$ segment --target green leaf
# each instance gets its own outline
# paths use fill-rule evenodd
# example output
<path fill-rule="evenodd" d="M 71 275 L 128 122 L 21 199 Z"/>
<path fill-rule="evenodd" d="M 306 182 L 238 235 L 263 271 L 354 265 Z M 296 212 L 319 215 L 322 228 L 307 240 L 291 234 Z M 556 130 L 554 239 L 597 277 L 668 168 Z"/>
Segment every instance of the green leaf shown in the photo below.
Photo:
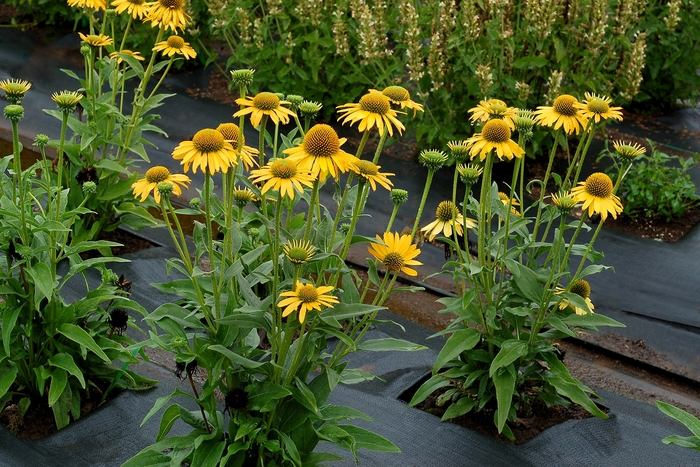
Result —
<path fill-rule="evenodd" d="M 515 369 L 510 367 L 506 368 L 503 368 L 496 372 L 496 374 L 492 376 L 494 385 L 496 390 L 497 406 L 497 423 L 498 433 L 502 432 L 509 413 L 512 402 L 512 397 L 515 385 Z"/>
<path fill-rule="evenodd" d="M 347 420 L 362 419 L 368 421 L 375 421 L 359 410 L 344 406 L 327 405 L 320 408 L 320 413 L 324 420 Z"/>
<path fill-rule="evenodd" d="M 110 172 L 131 175 L 131 174 L 127 169 L 117 162 L 113 160 L 103 158 L 95 161 L 94 167 Z M 103 172 L 103 179 L 105 174 Z"/>
<path fill-rule="evenodd" d="M 700 439 L 693 437 L 683 437 L 676 435 L 671 435 L 660 440 L 665 444 L 671 444 L 686 448 L 695 450 L 700 451 Z"/>
<path fill-rule="evenodd" d="M 577 327 L 593 326 L 596 327 L 601 326 L 622 327 L 626 327 L 624 324 L 603 315 L 593 313 L 584 315 L 579 315 L 574 313 L 561 320 L 566 324 L 570 326 Z"/>
<path fill-rule="evenodd" d="M 469 328 L 465 329 L 460 329 L 456 331 L 450 336 L 441 350 L 432 368 L 433 373 L 437 373 L 445 364 L 458 356 L 464 351 L 471 350 L 481 339 L 481 333 L 477 330 L 473 328 Z"/>
<path fill-rule="evenodd" d="M 513 339 L 504 341 L 501 346 L 501 349 L 492 362 L 489 372 L 489 376 L 493 377 L 493 376 L 498 369 L 508 366 L 516 360 L 526 355 L 528 351 L 528 344 L 522 341 Z"/>
<path fill-rule="evenodd" d="M 44 298 L 50 301 L 56 287 L 56 283 L 52 277 L 52 273 L 49 267 L 46 263 L 40 262 L 32 266 L 25 267 L 25 271 L 31 276 L 32 280 L 36 286 L 35 291 L 35 301 L 38 303 Z"/>
<path fill-rule="evenodd" d="M 448 386 L 451 384 L 449 380 L 439 375 L 434 375 L 420 386 L 414 395 L 409 403 L 409 407 L 412 407 L 422 402 L 431 394 L 435 391 L 443 387 Z"/>
<path fill-rule="evenodd" d="M 668 416 L 679 422 L 689 429 L 696 438 L 700 438 L 700 420 L 683 410 L 664 402 L 658 400 L 654 402 L 659 410 Z"/>
<path fill-rule="evenodd" d="M 218 344 L 209 346 L 208 349 L 219 353 L 223 355 L 229 359 L 233 363 L 241 366 L 245 368 L 252 369 L 258 368 L 264 364 L 263 362 L 256 362 L 240 355 Z"/>
<path fill-rule="evenodd" d="M 81 388 L 85 389 L 85 382 L 82 371 L 78 367 L 75 363 L 73 358 L 70 354 L 64 353 L 60 353 L 51 357 L 48 361 L 49 364 L 56 367 L 61 368 L 65 370 L 69 373 L 77 378 L 81 384 Z"/>
<path fill-rule="evenodd" d="M 337 319 L 335 320 L 342 321 L 346 319 L 371 313 L 384 309 L 385 308 L 363 304 L 350 304 L 340 303 L 333 306 L 333 308 L 324 310 L 322 314 Z"/>
<path fill-rule="evenodd" d="M 258 410 L 261 412 L 266 412 L 271 411 L 274 407 L 274 401 L 285 397 L 291 395 L 291 392 L 286 388 L 266 380 L 265 382 L 255 385 L 253 392 L 249 392 L 251 395 L 249 401 L 249 409 L 254 410 Z"/>
<path fill-rule="evenodd" d="M 91 336 L 84 330 L 78 326 L 69 323 L 65 323 L 58 328 L 59 333 L 60 333 L 69 339 L 90 350 L 101 358 L 107 363 L 111 363 L 111 361 L 99 346 L 95 342 Z"/>
<path fill-rule="evenodd" d="M 477 404 L 477 400 L 470 397 L 462 397 L 453 403 L 447 408 L 442 417 L 440 421 L 445 421 L 454 418 L 458 417 L 467 413 Z"/>
<path fill-rule="evenodd" d="M 61 368 L 57 368 L 51 371 L 51 382 L 49 390 L 48 404 L 50 408 L 57 402 L 66 387 L 67 383 L 67 372 Z"/>
<path fill-rule="evenodd" d="M 513 260 L 505 260 L 506 266 L 512 273 L 515 284 L 524 297 L 534 302 L 539 303 L 541 300 L 543 292 L 543 287 L 538 278 L 535 272 L 523 265 Z"/>
<path fill-rule="evenodd" d="M 0 373 L 0 398 L 4 397 L 7 392 L 14 382 L 19 369 L 15 366 L 8 367 L 2 367 Z"/>
<path fill-rule="evenodd" d="M 523 57 L 519 59 L 514 61 L 511 65 L 512 67 L 517 69 L 532 68 L 539 68 L 545 66 L 548 62 L 547 58 L 543 57 L 527 56 L 529 57 Z"/>
<path fill-rule="evenodd" d="M 408 341 L 394 338 L 382 338 L 361 342 L 357 347 L 358 350 L 371 351 L 415 351 L 426 350 L 429 348 L 419 344 L 415 344 Z"/>
<path fill-rule="evenodd" d="M 293 440 L 286 434 L 278 430 L 276 430 L 282 441 L 284 448 L 284 455 L 285 459 L 292 461 L 294 465 L 298 467 L 302 467 L 301 458 L 298 451 L 297 447 Z"/>
<path fill-rule="evenodd" d="M 213 439 L 203 441 L 200 445 L 195 448 L 192 460 L 191 465 L 201 467 L 217 467 L 227 443 L 223 440 L 219 441 Z"/>
<path fill-rule="evenodd" d="M 400 450 L 397 446 L 387 439 L 366 429 L 351 425 L 342 425 L 342 429 L 352 436 L 355 440 L 355 444 L 357 448 L 362 448 L 379 452 L 400 452 Z"/>
<path fill-rule="evenodd" d="M 65 385 L 54 405 L 53 403 L 52 409 L 56 423 L 57 429 L 61 429 L 68 425 L 70 421 L 70 416 L 72 404 L 72 391 L 70 385 Z M 53 387 L 55 380 L 51 382 Z M 64 376 L 65 372 L 63 372 Z"/>
<path fill-rule="evenodd" d="M 160 421 L 159 430 L 156 438 L 156 442 L 162 441 L 167 435 L 170 431 L 176 420 L 180 419 L 180 410 L 178 404 L 173 404 L 166 409 L 163 414 Z"/>
<path fill-rule="evenodd" d="M 16 305 L 13 309 L 7 309 L 10 307 L 4 307 L 2 314 L 2 334 L 1 334 L 4 352 L 6 356 L 10 354 L 11 334 L 14 329 L 17 319 L 22 308 Z"/>

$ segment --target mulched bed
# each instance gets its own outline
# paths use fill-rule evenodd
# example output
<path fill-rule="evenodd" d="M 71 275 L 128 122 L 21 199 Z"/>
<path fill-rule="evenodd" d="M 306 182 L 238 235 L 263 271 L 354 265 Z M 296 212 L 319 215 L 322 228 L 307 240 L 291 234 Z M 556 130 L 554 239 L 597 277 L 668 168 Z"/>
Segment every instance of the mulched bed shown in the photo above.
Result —
<path fill-rule="evenodd" d="M 469 413 L 448 421 L 468 429 L 476 431 L 506 444 L 515 445 L 520 445 L 535 437 L 547 429 L 569 420 L 580 420 L 592 417 L 584 408 L 576 404 L 572 404 L 568 407 L 558 406 L 548 408 L 542 401 L 534 401 L 531 414 L 519 416 L 516 422 L 510 426 L 516 441 L 510 440 L 498 432 L 494 422 L 494 409 L 487 407 L 479 413 Z M 426 399 L 423 403 L 418 405 L 417 408 L 440 417 L 444 414 L 447 406 L 437 406 L 437 399 L 441 392 L 437 391 Z M 602 411 L 608 412 L 607 408 Z"/>

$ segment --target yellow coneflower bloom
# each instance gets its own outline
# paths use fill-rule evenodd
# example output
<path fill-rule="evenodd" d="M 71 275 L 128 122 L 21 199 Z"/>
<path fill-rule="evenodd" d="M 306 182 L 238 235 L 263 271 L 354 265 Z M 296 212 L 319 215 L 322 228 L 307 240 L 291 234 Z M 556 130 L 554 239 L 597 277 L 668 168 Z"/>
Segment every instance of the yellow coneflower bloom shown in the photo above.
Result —
<path fill-rule="evenodd" d="M 73 112 L 75 108 L 79 102 L 83 97 L 83 95 L 77 91 L 63 91 L 61 92 L 56 92 L 52 94 L 51 98 L 57 105 L 59 109 L 63 112 Z"/>
<path fill-rule="evenodd" d="M 239 126 L 233 123 L 222 123 L 216 129 L 221 132 L 225 140 L 230 143 L 240 156 L 240 158 L 245 166 L 246 170 L 250 170 L 253 166 L 257 166 L 258 164 L 254 157 L 259 155 L 258 149 L 245 145 L 245 136 L 243 136 L 243 144 L 240 150 L 236 149 L 238 146 L 238 140 L 240 131 Z"/>
<path fill-rule="evenodd" d="M 620 200 L 617 196 L 613 194 L 613 183 L 609 176 L 601 172 L 590 175 L 584 182 L 580 182 L 579 185 L 571 190 L 575 202 L 583 202 L 582 211 L 588 210 L 589 217 L 594 213 L 600 214 L 603 221 L 605 221 L 609 212 L 615 219 L 618 214 L 622 212 L 623 208 Z"/>
<path fill-rule="evenodd" d="M 255 194 L 249 188 L 245 187 L 241 188 L 235 187 L 232 193 L 232 197 L 234 202 L 238 207 L 243 208 L 248 204 L 256 199 Z"/>
<path fill-rule="evenodd" d="M 287 196 L 293 200 L 295 196 L 295 190 L 301 193 L 304 190 L 302 185 L 312 188 L 314 178 L 306 171 L 300 170 L 296 163 L 288 158 L 286 159 L 274 159 L 262 168 L 251 171 L 250 180 L 254 183 L 266 182 L 261 189 L 261 194 L 264 194 L 271 189 L 278 190 L 281 196 Z"/>
<path fill-rule="evenodd" d="M 145 57 L 141 56 L 140 52 L 136 51 L 132 51 L 127 49 L 124 49 L 118 52 L 113 52 L 108 56 L 112 59 L 116 59 L 118 64 L 122 64 L 123 60 L 119 54 L 128 55 L 134 58 L 139 61 L 144 61 Z"/>
<path fill-rule="evenodd" d="M 466 228 L 472 228 L 476 226 L 475 222 L 471 219 L 467 218 L 465 219 L 461 213 L 451 201 L 442 201 L 438 206 L 436 210 L 436 220 L 430 223 L 421 229 L 431 242 L 439 233 L 444 232 L 445 237 L 452 238 L 453 229 L 456 231 L 457 235 L 462 236 L 464 232 L 462 227 L 466 224 Z"/>
<path fill-rule="evenodd" d="M 380 173 L 379 170 L 381 167 L 376 165 L 370 161 L 362 160 L 358 160 L 353 166 L 353 171 L 359 176 L 369 182 L 372 190 L 376 192 L 376 184 L 378 183 L 389 191 L 394 184 L 387 177 L 396 175 L 392 173 Z"/>
<path fill-rule="evenodd" d="M 393 128 L 395 126 L 400 135 L 405 128 L 403 124 L 397 119 L 397 111 L 391 109 L 390 99 L 381 93 L 375 91 L 371 91 L 360 99 L 359 103 L 349 103 L 341 105 L 337 107 L 339 113 L 342 114 L 338 119 L 344 124 L 349 121 L 351 125 L 359 121 L 358 131 L 363 132 L 376 126 L 380 134 L 383 134 L 385 126 L 389 135 L 393 137 Z"/>
<path fill-rule="evenodd" d="M 153 28 L 161 26 L 165 29 L 169 29 L 173 31 L 177 31 L 177 29 L 184 30 L 191 18 L 184 10 L 184 0 L 157 0 L 154 2 L 150 3 L 144 22 L 151 22 Z"/>
<path fill-rule="evenodd" d="M 613 147 L 618 155 L 622 158 L 627 160 L 631 160 L 641 155 L 646 153 L 646 148 L 642 147 L 640 144 L 631 142 L 627 143 L 621 141 L 617 141 L 613 143 Z"/>
<path fill-rule="evenodd" d="M 283 153 L 287 154 L 289 159 L 298 163 L 300 170 L 308 171 L 316 178 L 323 180 L 329 174 L 337 180 L 340 174 L 349 171 L 357 161 L 356 157 L 342 150 L 340 146 L 346 142 L 346 138 L 339 138 L 336 132 L 331 126 L 324 124 L 316 124 L 306 134 L 302 143 L 297 147 L 285 149 Z"/>
<path fill-rule="evenodd" d="M 195 58 L 197 54 L 195 50 L 191 47 L 189 43 L 185 42 L 183 38 L 174 35 L 169 37 L 166 41 L 162 41 L 155 44 L 152 50 L 155 52 L 162 51 L 163 56 L 171 57 L 174 55 L 182 55 L 186 59 Z"/>
<path fill-rule="evenodd" d="M 192 166 L 193 173 L 196 173 L 198 166 L 205 173 L 213 174 L 221 171 L 226 174 L 230 166 L 237 166 L 238 160 L 237 155 L 230 143 L 226 142 L 222 134 L 218 131 L 214 129 L 204 129 L 197 132 L 191 141 L 185 141 L 180 143 L 174 150 L 172 154 L 174 159 L 179 160 L 184 167 L 185 172 L 189 172 L 190 166 Z"/>
<path fill-rule="evenodd" d="M 315 249 L 308 240 L 292 240 L 283 246 L 283 251 L 287 259 L 296 266 L 302 266 L 312 259 L 315 254 Z"/>
<path fill-rule="evenodd" d="M 115 7 L 116 13 L 120 14 L 126 11 L 130 15 L 135 19 L 141 20 L 147 15 L 148 11 L 150 5 L 144 0 L 113 0 L 110 6 Z"/>
<path fill-rule="evenodd" d="M 586 119 L 593 119 L 598 124 L 601 120 L 611 119 L 615 119 L 619 121 L 623 119 L 621 111 L 622 107 L 609 107 L 613 100 L 606 96 L 599 96 L 595 94 L 586 92 L 584 101 L 580 103 L 576 104 L 576 108 L 580 110 L 583 115 Z"/>
<path fill-rule="evenodd" d="M 486 122 L 483 127 L 481 132 L 468 139 L 467 142 L 470 147 L 470 156 L 474 159 L 478 154 L 481 161 L 485 160 L 487 155 L 495 148 L 498 156 L 501 161 L 504 157 L 511 161 L 513 157 L 521 157 L 525 152 L 518 144 L 511 139 L 511 131 L 505 120 L 493 119 Z"/>
<path fill-rule="evenodd" d="M 106 9 L 106 0 L 68 0 L 68 5 L 72 7 L 83 8 L 89 8 L 97 11 Z"/>
<path fill-rule="evenodd" d="M 167 168 L 162 166 L 154 166 L 147 171 L 144 178 L 139 180 L 132 184 L 133 193 L 135 198 L 139 198 L 142 203 L 152 191 L 156 202 L 159 203 L 161 198 L 159 190 L 157 188 L 159 183 L 170 182 L 172 186 L 173 193 L 178 196 L 182 194 L 181 187 L 187 188 L 187 185 L 191 182 L 190 178 L 183 174 L 171 174 Z"/>
<path fill-rule="evenodd" d="M 82 41 L 94 47 L 101 47 L 113 44 L 113 40 L 112 38 L 102 34 L 98 35 L 85 35 L 82 33 L 78 33 Z"/>
<path fill-rule="evenodd" d="M 497 99 L 490 99 L 485 101 L 482 101 L 475 107 L 467 111 L 473 114 L 470 119 L 473 122 L 479 122 L 484 123 L 492 119 L 500 119 L 504 121 L 511 130 L 515 130 L 514 120 L 517 116 L 517 109 L 512 107 L 508 107 L 504 101 Z"/>
<path fill-rule="evenodd" d="M 263 115 L 267 115 L 275 124 L 281 123 L 286 124 L 289 122 L 289 117 L 295 115 L 295 113 L 281 104 L 291 104 L 287 101 L 281 100 L 276 94 L 269 92 L 261 92 L 252 98 L 249 97 L 236 99 L 236 103 L 244 107 L 233 115 L 234 118 L 250 114 L 251 124 L 256 128 L 260 125 Z"/>
<path fill-rule="evenodd" d="M 13 104 L 20 104 L 24 96 L 32 86 L 31 83 L 25 80 L 15 79 L 7 79 L 0 82 L 0 90 L 4 91 L 7 99 Z"/>
<path fill-rule="evenodd" d="M 559 308 L 561 310 L 571 306 L 577 315 L 586 315 L 593 313 L 594 307 L 589 297 L 591 292 L 590 284 L 585 279 L 578 279 L 571 284 L 569 288 L 569 292 L 579 295 L 585 302 L 589 309 L 587 310 L 575 306 L 565 299 L 560 303 Z M 560 293 L 565 291 L 567 289 L 557 288 Z"/>
<path fill-rule="evenodd" d="M 424 264 L 414 259 L 420 254 L 420 250 L 412 241 L 410 235 L 400 235 L 396 233 L 387 232 L 383 234 L 383 238 L 378 235 L 376 236 L 377 242 L 371 244 L 368 248 L 369 253 L 373 255 L 390 272 L 395 274 L 402 272 L 410 276 L 417 276 L 417 271 L 407 266 L 419 266 Z"/>
<path fill-rule="evenodd" d="M 572 194 L 568 191 L 564 191 L 557 194 L 552 193 L 551 198 L 553 204 L 559 211 L 563 215 L 567 215 L 572 212 L 576 205 L 577 204 Z"/>
<path fill-rule="evenodd" d="M 535 116 L 536 120 L 539 124 L 552 127 L 556 130 L 563 126 L 564 130 L 567 134 L 579 133 L 580 129 L 585 127 L 588 122 L 588 118 L 579 110 L 578 106 L 579 102 L 574 96 L 564 94 L 556 98 L 552 106 L 539 106 L 537 111 L 535 111 Z"/>
<path fill-rule="evenodd" d="M 286 317 L 293 312 L 298 310 L 299 314 L 298 318 L 300 323 L 304 323 L 307 312 L 314 310 L 321 311 L 321 307 L 332 308 L 334 304 L 339 303 L 338 297 L 326 294 L 333 290 L 334 286 L 324 286 L 316 287 L 312 284 L 305 284 L 298 280 L 293 291 L 284 292 L 279 295 L 282 297 L 288 297 L 281 300 L 277 306 L 281 308 L 286 307 L 282 313 L 282 317 Z"/>
<path fill-rule="evenodd" d="M 388 97 L 391 103 L 400 106 L 401 109 L 407 108 L 414 111 L 414 117 L 416 116 L 417 110 L 423 112 L 423 107 L 421 104 L 417 103 L 411 99 L 410 94 L 403 86 L 394 85 L 386 87 L 381 93 L 385 96 Z M 370 92 L 381 92 L 374 89 L 370 89 Z"/>

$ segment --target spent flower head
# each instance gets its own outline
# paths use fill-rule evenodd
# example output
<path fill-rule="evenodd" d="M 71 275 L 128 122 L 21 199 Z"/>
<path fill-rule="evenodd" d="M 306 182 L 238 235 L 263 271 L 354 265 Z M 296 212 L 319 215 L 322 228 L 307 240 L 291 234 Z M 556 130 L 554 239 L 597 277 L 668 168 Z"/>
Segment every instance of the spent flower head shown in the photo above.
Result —
<path fill-rule="evenodd" d="M 7 79 L 0 82 L 0 90 L 4 91 L 7 99 L 11 104 L 20 104 L 25 94 L 33 86 L 28 81 L 17 79 Z"/>
<path fill-rule="evenodd" d="M 423 150 L 419 155 L 418 159 L 420 163 L 430 171 L 434 172 L 440 169 L 444 164 L 447 161 L 448 157 L 443 151 L 437 150 Z"/>

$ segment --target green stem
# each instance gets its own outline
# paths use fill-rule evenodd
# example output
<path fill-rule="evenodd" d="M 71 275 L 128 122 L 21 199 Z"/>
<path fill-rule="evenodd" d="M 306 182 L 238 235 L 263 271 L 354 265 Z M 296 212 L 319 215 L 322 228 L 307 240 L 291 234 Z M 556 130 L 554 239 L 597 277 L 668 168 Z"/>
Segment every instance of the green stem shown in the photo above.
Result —
<path fill-rule="evenodd" d="M 415 237 L 422 215 L 427 199 L 430 187 L 435 171 L 431 169 L 429 169 L 426 181 L 425 186 L 419 206 L 416 217 L 411 233 L 411 239 L 413 243 Z"/>

